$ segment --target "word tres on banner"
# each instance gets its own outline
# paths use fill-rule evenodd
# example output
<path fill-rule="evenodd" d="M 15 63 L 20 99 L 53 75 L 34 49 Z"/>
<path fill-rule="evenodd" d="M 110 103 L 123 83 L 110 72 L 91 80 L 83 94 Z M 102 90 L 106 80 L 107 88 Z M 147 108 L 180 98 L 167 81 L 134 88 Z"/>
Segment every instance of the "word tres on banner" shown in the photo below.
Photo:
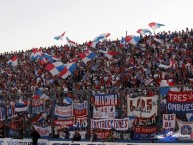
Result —
<path fill-rule="evenodd" d="M 66 106 L 60 106 L 56 105 L 55 107 L 54 114 L 55 115 L 63 117 L 72 116 L 72 105 Z"/>
<path fill-rule="evenodd" d="M 174 114 L 163 114 L 163 129 L 169 129 L 170 130 L 175 128 L 176 115 Z"/>
<path fill-rule="evenodd" d="M 96 106 L 116 106 L 117 104 L 117 99 L 118 101 L 117 97 L 118 99 L 118 94 L 97 94 L 95 95 L 94 104 Z"/>
<path fill-rule="evenodd" d="M 147 118 L 153 116 L 155 113 L 157 117 L 157 101 L 158 97 L 156 94 L 155 96 L 149 97 L 143 97 L 129 98 L 131 97 L 127 96 L 127 104 L 128 116 L 130 116 L 132 114 L 136 115 L 138 117 L 143 117 Z"/>
<path fill-rule="evenodd" d="M 125 119 L 103 119 L 97 120 L 91 119 L 91 129 L 108 129 L 123 130 L 128 130 L 128 118 L 123 118 Z"/>
<path fill-rule="evenodd" d="M 94 107 L 93 105 L 93 118 L 115 118 L 115 106 L 108 106 Z"/>
<path fill-rule="evenodd" d="M 76 117 L 83 117 L 88 115 L 88 101 L 84 101 L 83 103 L 75 103 L 74 101 L 73 106 L 73 115 Z"/>
<path fill-rule="evenodd" d="M 190 92 L 174 92 L 170 91 L 168 94 L 167 101 L 167 111 L 170 113 L 177 113 L 181 114 L 192 113 L 193 111 L 193 97 L 192 92 L 188 91 Z"/>

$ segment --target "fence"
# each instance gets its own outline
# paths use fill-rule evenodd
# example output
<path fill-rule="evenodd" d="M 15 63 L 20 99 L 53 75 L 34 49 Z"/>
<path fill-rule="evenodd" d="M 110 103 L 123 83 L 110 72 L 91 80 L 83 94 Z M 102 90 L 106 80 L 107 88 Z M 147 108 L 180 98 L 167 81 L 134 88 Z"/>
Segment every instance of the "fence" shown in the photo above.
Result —
<path fill-rule="evenodd" d="M 4 137 L 22 138 L 29 137 L 32 126 L 40 133 L 42 137 L 49 138 L 65 138 L 65 135 L 69 133 L 69 138 L 72 138 L 75 130 L 79 130 L 82 137 L 82 139 L 89 140 L 91 135 L 91 130 L 95 130 L 99 139 L 104 141 L 108 138 L 109 132 L 113 132 L 115 139 L 119 140 L 142 139 L 155 139 L 155 136 L 159 134 L 163 131 L 162 124 L 163 126 L 163 114 L 172 114 L 167 112 L 166 102 L 167 96 L 167 92 L 173 89 L 166 87 L 141 87 L 139 88 L 117 89 L 119 88 L 112 89 L 108 88 L 101 90 L 88 90 L 60 91 L 39 90 L 35 93 L 26 93 L 22 94 L 4 93 L 0 94 L 0 134 Z M 176 118 L 187 122 L 186 113 L 177 113 Z M 183 91 L 184 87 L 191 89 L 191 85 L 181 86 L 174 86 L 171 88 L 178 88 L 179 91 Z M 176 124 L 172 129 L 174 133 L 179 128 Z M 167 135 L 164 132 L 163 135 Z"/>

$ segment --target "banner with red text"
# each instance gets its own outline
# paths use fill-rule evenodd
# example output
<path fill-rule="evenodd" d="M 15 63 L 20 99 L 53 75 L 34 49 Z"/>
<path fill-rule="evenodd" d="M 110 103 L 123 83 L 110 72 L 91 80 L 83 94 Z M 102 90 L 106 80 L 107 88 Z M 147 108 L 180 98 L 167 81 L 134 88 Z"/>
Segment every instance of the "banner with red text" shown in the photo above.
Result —
<path fill-rule="evenodd" d="M 73 126 L 74 122 L 74 119 L 69 119 L 65 120 L 54 120 L 54 124 L 57 126 L 64 126 L 62 127 L 67 126 Z"/>
<path fill-rule="evenodd" d="M 156 115 L 154 115 L 148 118 L 139 117 L 135 117 L 135 119 L 133 123 L 134 125 L 143 126 L 152 125 L 156 123 Z"/>
<path fill-rule="evenodd" d="M 128 130 L 129 125 L 128 124 L 128 118 L 123 118 L 125 119 L 102 119 L 98 120 L 94 119 L 91 119 L 91 129 L 104 129 L 111 130 L 109 129 L 122 130 Z"/>
<path fill-rule="evenodd" d="M 157 131 L 157 130 L 156 126 L 135 126 L 134 128 L 134 132 L 137 134 L 150 134 L 158 132 Z"/>
<path fill-rule="evenodd" d="M 49 132 L 51 132 L 50 129 L 51 131 L 51 127 L 50 126 L 44 127 L 39 127 L 34 125 L 35 130 L 39 133 L 41 137 L 45 136 L 49 136 Z"/>
<path fill-rule="evenodd" d="M 163 114 L 163 129 L 174 129 L 175 128 L 176 116 L 175 114 Z"/>
<path fill-rule="evenodd" d="M 152 97 L 143 97 L 129 98 L 131 97 L 127 96 L 127 110 L 128 111 L 127 114 L 129 116 L 134 114 L 134 115 L 138 117 L 142 117 L 147 118 L 153 116 L 155 113 L 157 117 L 157 102 L 158 96 L 156 95 Z"/>
<path fill-rule="evenodd" d="M 55 105 L 54 115 L 57 115 L 63 117 L 72 116 L 72 105 L 66 106 L 61 106 Z"/>
<path fill-rule="evenodd" d="M 107 118 L 115 118 L 115 106 L 108 106 L 94 107 L 93 105 L 93 118 L 104 118 L 102 119 Z"/>

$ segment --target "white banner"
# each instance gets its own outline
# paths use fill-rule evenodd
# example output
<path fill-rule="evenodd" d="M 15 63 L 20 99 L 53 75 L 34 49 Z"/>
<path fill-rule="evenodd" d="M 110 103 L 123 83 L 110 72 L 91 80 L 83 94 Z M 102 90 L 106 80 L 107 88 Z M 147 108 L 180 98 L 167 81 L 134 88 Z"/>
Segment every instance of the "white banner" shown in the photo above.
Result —
<path fill-rule="evenodd" d="M 91 119 L 91 129 L 109 129 L 107 130 L 114 128 L 116 130 L 128 130 L 129 125 L 128 122 L 128 118 L 123 118 L 125 119 L 103 119 L 97 120 Z"/>
<path fill-rule="evenodd" d="M 176 115 L 174 114 L 163 114 L 163 129 L 174 129 L 175 127 Z"/>
<path fill-rule="evenodd" d="M 153 116 L 155 113 L 157 117 L 157 100 L 158 96 L 156 95 L 152 97 L 143 97 L 129 98 L 131 97 L 127 96 L 127 115 L 129 116 L 134 114 L 134 115 L 138 117 L 142 117 L 147 118 Z"/>
<path fill-rule="evenodd" d="M 192 139 L 193 127 L 193 122 L 188 122 L 177 120 L 178 125 L 179 129 L 179 134 L 180 134 L 179 138 L 180 140 L 187 139 Z"/>
<path fill-rule="evenodd" d="M 86 131 L 79 131 L 79 132 L 81 136 L 81 140 L 84 139 L 85 139 L 86 133 Z M 69 134 L 70 132 L 69 138 L 73 138 L 73 137 L 75 133 L 74 131 L 70 131 Z"/>
<path fill-rule="evenodd" d="M 93 107 L 93 118 L 102 118 L 100 119 L 105 118 L 115 118 L 115 106 L 104 106 L 100 107 Z"/>
<path fill-rule="evenodd" d="M 55 107 L 54 114 L 60 116 L 64 117 L 71 116 L 72 116 L 72 109 L 73 111 L 72 105 L 68 106 L 58 106 L 56 105 Z"/>
<path fill-rule="evenodd" d="M 17 139 L 7 138 L 3 138 L 5 139 L 0 139 L 0 145 L 32 145 L 32 139 Z M 49 145 L 49 144 L 48 140 L 44 139 L 39 139 L 38 141 L 38 145 Z"/>
<path fill-rule="evenodd" d="M 15 108 L 15 112 L 23 112 L 28 111 L 28 106 L 24 106 L 26 107 L 20 107 L 22 108 L 16 107 Z"/>
<path fill-rule="evenodd" d="M 35 130 L 39 133 L 41 137 L 45 136 L 49 136 L 49 132 L 51 131 L 51 127 L 50 126 L 44 127 L 39 127 L 34 125 Z"/>

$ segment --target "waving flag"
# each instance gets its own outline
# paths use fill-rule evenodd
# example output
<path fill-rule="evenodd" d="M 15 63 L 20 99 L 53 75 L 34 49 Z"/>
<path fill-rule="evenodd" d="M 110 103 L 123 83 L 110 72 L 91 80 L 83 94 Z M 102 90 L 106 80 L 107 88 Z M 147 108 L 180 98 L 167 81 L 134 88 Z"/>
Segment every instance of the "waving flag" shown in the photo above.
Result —
<path fill-rule="evenodd" d="M 46 53 L 42 53 L 42 55 L 46 60 L 51 61 L 59 61 L 61 60 L 57 57 Z"/>
<path fill-rule="evenodd" d="M 87 50 L 86 53 L 80 53 L 79 56 L 86 65 L 87 63 L 87 62 L 91 60 L 97 56 L 96 53 L 91 52 L 93 51 Z"/>
<path fill-rule="evenodd" d="M 32 52 L 30 58 L 33 62 L 35 60 L 39 57 L 37 56 L 40 56 L 42 52 L 42 49 L 39 49 L 36 48 L 32 49 Z"/>
<path fill-rule="evenodd" d="M 65 32 L 61 34 L 62 35 L 56 36 L 53 38 L 56 40 L 63 40 L 63 38 L 65 34 Z"/>
<path fill-rule="evenodd" d="M 101 40 L 103 40 L 107 38 L 109 35 L 110 37 L 110 33 L 104 33 L 94 38 L 93 41 L 92 41 L 88 43 L 87 44 L 88 48 L 89 47 L 95 48 L 97 43 Z"/>
<path fill-rule="evenodd" d="M 13 66 L 17 66 L 18 64 L 18 60 L 17 56 L 13 56 L 7 63 L 8 65 Z"/>
<path fill-rule="evenodd" d="M 174 87 L 175 85 L 172 79 L 168 79 L 170 80 L 161 80 L 160 85 L 160 93 L 162 96 L 166 96 L 168 93 L 168 91 L 172 91 L 179 92 L 179 89 L 176 87 Z"/>
<path fill-rule="evenodd" d="M 109 51 L 109 52 L 103 50 L 99 50 L 99 52 L 103 53 L 108 59 L 110 59 L 114 56 L 117 55 L 117 52 L 113 51 Z"/>
<path fill-rule="evenodd" d="M 137 33 L 141 34 L 142 35 L 148 34 L 146 33 L 152 34 L 150 30 L 148 29 L 139 29 L 138 31 L 137 29 Z"/>
<path fill-rule="evenodd" d="M 60 76 L 64 79 L 65 79 L 72 74 L 77 67 L 78 66 L 74 63 L 71 63 L 67 64 L 67 66 L 60 72 Z"/>
<path fill-rule="evenodd" d="M 134 45 L 136 45 L 140 39 L 140 37 L 138 36 L 128 35 L 130 36 L 126 36 L 125 38 L 126 42 L 128 42 Z"/>
<path fill-rule="evenodd" d="M 62 71 L 64 70 L 65 66 L 62 62 L 53 62 L 55 63 L 51 63 L 45 66 L 46 70 L 47 70 L 54 76 L 58 74 Z"/>
<path fill-rule="evenodd" d="M 66 38 L 67 42 L 72 46 L 77 47 L 76 43 L 68 38 L 67 36 Z"/>
<path fill-rule="evenodd" d="M 148 24 L 154 31 L 161 27 L 162 26 L 166 26 L 164 24 L 154 23 L 156 22 L 152 22 Z"/>

